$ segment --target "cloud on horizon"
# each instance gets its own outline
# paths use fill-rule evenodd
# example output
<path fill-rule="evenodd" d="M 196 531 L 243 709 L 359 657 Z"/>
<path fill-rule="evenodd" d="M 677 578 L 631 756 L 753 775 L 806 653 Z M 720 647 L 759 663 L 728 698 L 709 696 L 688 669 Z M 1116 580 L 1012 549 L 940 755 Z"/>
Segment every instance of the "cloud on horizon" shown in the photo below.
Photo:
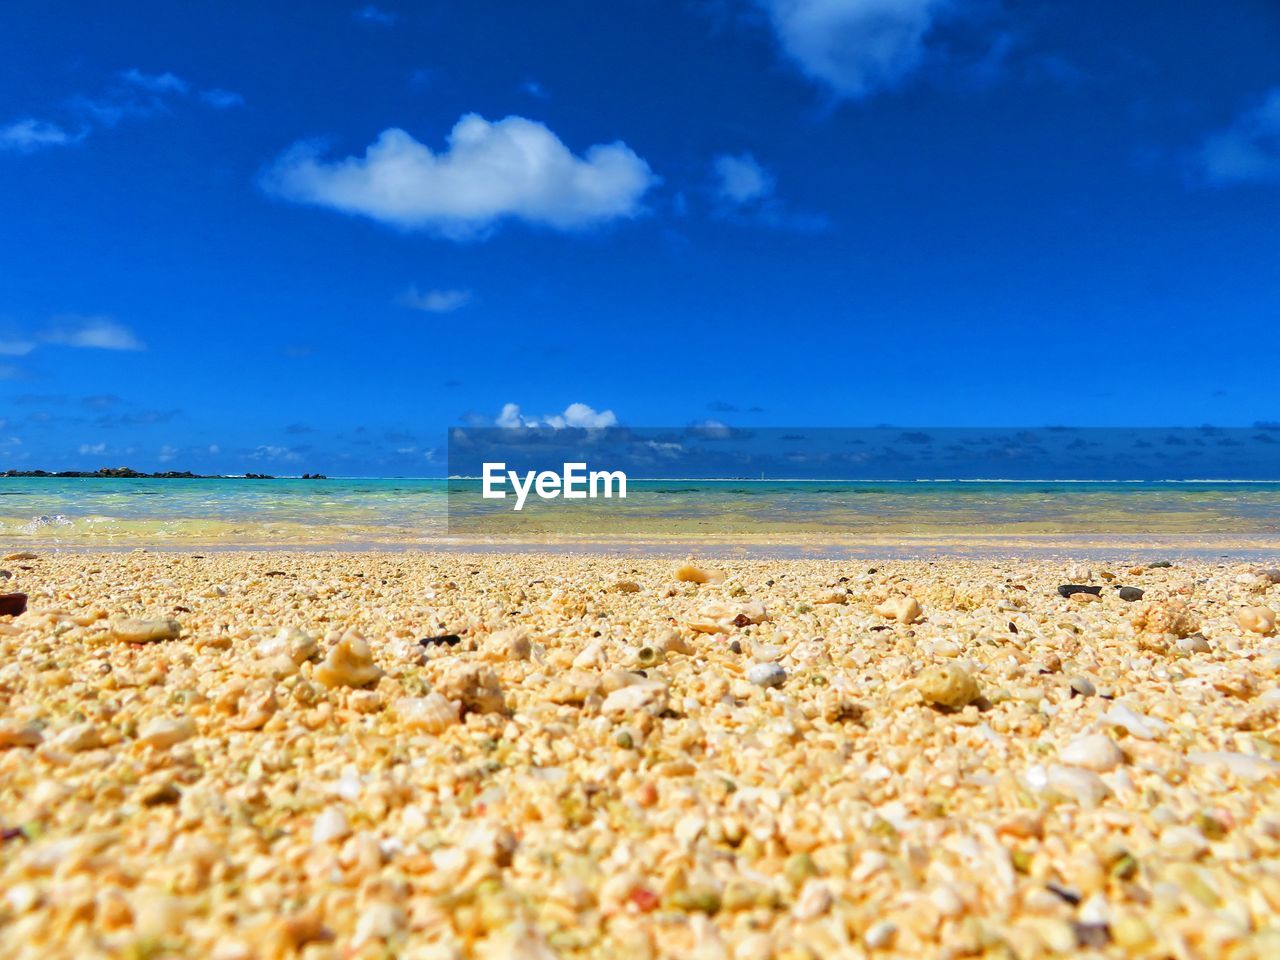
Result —
<path fill-rule="evenodd" d="M 1195 158 L 1197 168 L 1207 183 L 1217 186 L 1280 181 L 1280 86 L 1269 91 L 1258 105 L 1245 111 L 1227 128 L 1209 136 Z"/>
<path fill-rule="evenodd" d="M 437 153 L 400 128 L 386 129 L 361 156 L 326 161 L 317 142 L 301 142 L 281 155 L 260 181 L 268 193 L 296 203 L 325 207 L 407 231 L 428 231 L 452 240 L 482 239 L 505 219 L 566 231 L 579 230 L 640 215 L 643 195 L 658 181 L 645 161 L 622 142 L 590 146 L 581 157 L 574 155 L 545 124 L 514 115 L 493 123 L 476 114 L 467 114 L 457 122 L 447 139 L 447 150 Z"/>
<path fill-rule="evenodd" d="M 856 100 L 895 87 L 922 64 L 925 57 L 925 41 L 941 11 L 952 0 L 756 0 L 770 19 L 781 52 L 809 79 L 824 86 L 840 98 Z"/>
<path fill-rule="evenodd" d="M 514 403 L 505 403 L 498 417 L 494 421 L 495 426 L 508 429 L 547 427 L 558 430 L 568 428 L 600 429 L 617 426 L 618 419 L 612 410 L 597 411 L 585 403 L 570 403 L 561 414 L 545 415 L 541 417 L 527 417 L 522 414 L 519 405 Z"/>

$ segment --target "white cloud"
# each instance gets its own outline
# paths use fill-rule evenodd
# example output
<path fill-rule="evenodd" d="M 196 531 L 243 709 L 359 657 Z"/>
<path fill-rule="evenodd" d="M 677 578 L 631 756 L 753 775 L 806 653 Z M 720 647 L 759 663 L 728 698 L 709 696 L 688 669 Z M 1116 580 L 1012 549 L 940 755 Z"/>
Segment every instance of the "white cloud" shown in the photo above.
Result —
<path fill-rule="evenodd" d="M 1218 186 L 1252 182 L 1280 181 L 1280 86 L 1271 90 L 1258 106 L 1243 113 L 1230 127 L 1207 138 L 1197 157 L 1199 168 L 1207 181 Z"/>
<path fill-rule="evenodd" d="M 38 345 L 35 341 L 23 339 L 9 339 L 5 340 L 0 340 L 0 356 L 25 356 L 34 350 Z"/>
<path fill-rule="evenodd" d="M 398 15 L 394 12 L 381 9 L 375 5 L 369 4 L 357 10 L 354 15 L 356 19 L 362 22 L 384 26 L 394 25 L 398 19 Z"/>
<path fill-rule="evenodd" d="M 244 98 L 236 92 L 219 88 L 215 88 L 200 92 L 200 97 L 203 102 L 216 109 L 229 109 L 245 105 Z"/>
<path fill-rule="evenodd" d="M 85 139 L 97 128 L 113 128 L 126 118 L 140 119 L 168 113 L 173 98 L 186 96 L 193 89 L 186 80 L 170 72 L 151 74 L 132 68 L 118 74 L 116 79 L 98 97 L 78 93 L 67 101 L 67 107 L 81 119 L 81 129 L 74 133 L 55 123 L 27 117 L 0 128 L 0 149 L 28 153 L 51 147 L 77 144 Z M 215 88 L 201 91 L 198 98 L 215 109 L 226 109 L 242 105 L 245 101 L 238 93 L 224 89 Z"/>
<path fill-rule="evenodd" d="M 544 124 L 514 115 L 492 123 L 473 113 L 461 117 L 447 138 L 447 150 L 437 153 L 397 127 L 384 131 L 362 156 L 326 161 L 315 144 L 300 143 L 280 157 L 262 181 L 265 189 L 286 199 L 367 217 L 404 230 L 428 230 L 456 240 L 482 236 L 505 218 L 565 230 L 581 229 L 641 213 L 640 199 L 657 180 L 647 163 L 622 142 L 589 147 L 581 157 L 574 155 Z"/>
<path fill-rule="evenodd" d="M 122 72 L 119 77 L 127 83 L 147 92 L 158 94 L 174 93 L 179 94 L 186 94 L 189 89 L 188 83 L 183 79 L 170 72 L 166 72 L 159 74 L 148 74 L 134 68 Z"/>
<path fill-rule="evenodd" d="M 734 222 L 796 232 L 816 232 L 829 229 L 830 223 L 826 216 L 794 211 L 783 199 L 775 195 L 776 184 L 772 173 L 760 164 L 750 152 L 735 155 L 727 154 L 716 157 L 713 163 L 714 191 L 718 206 L 717 215 Z"/>
<path fill-rule="evenodd" d="M 88 349 L 127 351 L 145 350 L 146 346 L 129 328 L 106 316 L 63 315 L 52 319 L 46 328 L 30 334 L 0 338 L 0 356 L 25 356 L 46 345 Z"/>
<path fill-rule="evenodd" d="M 643 445 L 657 455 L 668 458 L 672 458 L 684 452 L 684 447 L 681 443 L 650 440 L 646 440 Z"/>
<path fill-rule="evenodd" d="M 420 292 L 415 285 L 402 295 L 399 301 L 401 305 L 413 309 L 433 313 L 449 313 L 461 308 L 472 300 L 471 291 L 458 289 L 434 289 Z"/>
<path fill-rule="evenodd" d="M 760 165 L 749 152 L 738 155 L 721 155 L 714 160 L 714 168 L 717 181 L 717 193 L 721 199 L 736 206 L 747 204 L 772 194 L 775 185 L 773 176 Z"/>
<path fill-rule="evenodd" d="M 732 434 L 732 429 L 723 422 L 713 419 L 704 419 L 690 425 L 690 432 L 698 435 L 716 439 L 729 438 Z"/>
<path fill-rule="evenodd" d="M 157 456 L 158 461 L 165 463 L 169 462 L 175 459 L 179 452 L 178 448 L 171 445 L 165 444 L 161 448 Z"/>
<path fill-rule="evenodd" d="M 519 405 L 514 403 L 505 403 L 495 422 L 496 426 L 509 429 L 544 427 L 555 429 L 575 428 L 600 429 L 616 426 L 619 422 L 612 410 L 597 411 L 588 405 L 581 403 L 572 403 L 560 414 L 545 415 L 541 417 L 527 417 L 522 414 Z"/>
<path fill-rule="evenodd" d="M 247 455 L 253 460 L 271 460 L 287 462 L 296 462 L 302 459 L 299 453 L 288 447 L 272 445 L 261 445 Z"/>
<path fill-rule="evenodd" d="M 85 132 L 72 134 L 56 124 L 27 117 L 0 128 L 0 150 L 8 150 L 24 153 L 30 153 L 43 149 L 56 146 L 66 146 L 76 144 L 84 138 Z"/>
<path fill-rule="evenodd" d="M 138 351 L 146 349 L 144 345 L 131 330 L 108 317 L 100 316 L 79 317 L 69 316 L 55 319 L 54 325 L 39 337 L 45 343 L 69 347 L 123 351 Z"/>
<path fill-rule="evenodd" d="M 841 98 L 860 99 L 884 89 L 893 88 L 920 65 L 925 55 L 925 40 L 939 12 L 952 0 L 758 0 L 771 20 L 781 51 L 809 78 L 826 86 Z"/>
<path fill-rule="evenodd" d="M 81 444 L 77 451 L 82 455 L 100 455 L 105 453 L 107 446 L 105 442 L 101 442 L 94 444 Z"/>

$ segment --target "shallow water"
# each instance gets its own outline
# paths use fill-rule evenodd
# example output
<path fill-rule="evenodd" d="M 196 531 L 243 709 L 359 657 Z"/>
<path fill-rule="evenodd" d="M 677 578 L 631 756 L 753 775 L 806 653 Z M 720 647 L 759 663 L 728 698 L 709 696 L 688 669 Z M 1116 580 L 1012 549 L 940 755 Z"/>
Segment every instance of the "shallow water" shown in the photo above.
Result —
<path fill-rule="evenodd" d="M 532 502 L 517 514 L 504 501 L 481 501 L 477 482 L 412 479 L 250 480 L 161 480 L 0 478 L 0 542 L 14 546 L 35 543 L 72 547 L 119 546 L 396 546 L 520 542 L 855 544 L 910 544 L 913 540 L 941 543 L 1052 545 L 1061 542 L 1157 542 L 1250 543 L 1263 551 L 1280 542 L 1280 483 L 852 482 L 720 481 L 630 481 L 627 499 Z"/>

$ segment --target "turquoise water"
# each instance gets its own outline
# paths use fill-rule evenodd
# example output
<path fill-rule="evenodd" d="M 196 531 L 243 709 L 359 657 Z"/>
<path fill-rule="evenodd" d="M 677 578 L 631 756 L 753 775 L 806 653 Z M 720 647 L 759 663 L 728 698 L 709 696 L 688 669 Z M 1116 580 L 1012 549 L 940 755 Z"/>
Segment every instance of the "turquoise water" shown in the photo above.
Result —
<path fill-rule="evenodd" d="M 626 500 L 532 502 L 519 514 L 502 501 L 481 501 L 478 483 L 426 479 L 241 480 L 159 480 L 0 478 L 0 542 L 98 546 L 201 545 L 286 546 L 427 545 L 457 541 L 527 540 L 817 542 L 890 541 L 896 538 L 1029 538 L 1188 537 L 1280 541 L 1280 483 L 846 482 L 630 481 Z"/>

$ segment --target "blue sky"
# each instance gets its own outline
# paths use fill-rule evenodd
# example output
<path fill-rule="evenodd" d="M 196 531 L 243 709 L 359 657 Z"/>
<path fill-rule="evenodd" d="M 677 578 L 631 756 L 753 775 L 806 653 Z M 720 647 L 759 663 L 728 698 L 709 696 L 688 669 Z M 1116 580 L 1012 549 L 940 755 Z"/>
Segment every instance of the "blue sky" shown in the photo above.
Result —
<path fill-rule="evenodd" d="M 1243 425 L 1280 419 L 1274 388 L 1280 313 L 1280 9 L 1274 2 L 1157 2 L 942 0 L 724 0 L 527 3 L 77 3 L 51 0 L 0 11 L 0 466 L 66 468 L 127 464 L 144 469 L 430 475 L 441 472 L 448 427 L 489 422 L 788 425 Z"/>

